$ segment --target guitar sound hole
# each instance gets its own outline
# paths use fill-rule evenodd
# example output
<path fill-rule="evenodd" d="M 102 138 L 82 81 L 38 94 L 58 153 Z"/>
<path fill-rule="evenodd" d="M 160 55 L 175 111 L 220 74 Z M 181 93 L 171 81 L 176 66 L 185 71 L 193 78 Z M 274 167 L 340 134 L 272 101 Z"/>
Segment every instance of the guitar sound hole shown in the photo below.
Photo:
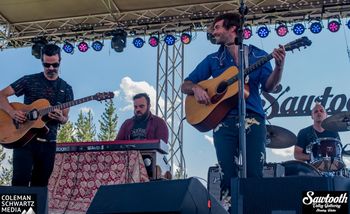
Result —
<path fill-rule="evenodd" d="M 218 94 L 222 94 L 226 92 L 227 91 L 228 83 L 225 81 L 224 81 L 220 83 L 217 88 L 216 93 Z"/>

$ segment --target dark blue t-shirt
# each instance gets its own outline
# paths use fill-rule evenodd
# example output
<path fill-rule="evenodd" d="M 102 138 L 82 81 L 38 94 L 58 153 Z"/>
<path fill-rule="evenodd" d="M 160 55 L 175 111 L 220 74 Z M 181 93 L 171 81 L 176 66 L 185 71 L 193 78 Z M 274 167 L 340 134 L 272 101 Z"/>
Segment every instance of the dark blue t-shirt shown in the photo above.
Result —
<path fill-rule="evenodd" d="M 24 76 L 10 85 L 14 90 L 17 97 L 24 95 L 24 104 L 28 105 L 39 99 L 47 99 L 52 106 L 60 104 L 71 101 L 74 99 L 72 88 L 70 85 L 60 78 L 56 80 L 49 80 L 45 77 L 43 72 Z M 44 137 L 48 140 L 56 140 L 57 131 L 59 123 L 55 120 L 49 120 L 46 124 L 50 130 L 48 134 Z"/>

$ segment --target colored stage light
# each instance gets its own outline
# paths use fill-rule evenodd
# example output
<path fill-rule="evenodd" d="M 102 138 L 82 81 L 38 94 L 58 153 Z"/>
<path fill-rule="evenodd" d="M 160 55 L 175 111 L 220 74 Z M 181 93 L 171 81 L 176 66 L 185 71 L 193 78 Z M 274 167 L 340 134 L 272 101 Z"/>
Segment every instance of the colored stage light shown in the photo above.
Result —
<path fill-rule="evenodd" d="M 111 48 L 112 48 L 117 52 L 123 52 L 124 48 L 126 47 L 127 37 L 127 32 L 121 29 L 117 29 L 112 33 L 113 35 L 111 42 Z"/>
<path fill-rule="evenodd" d="M 312 33 L 317 34 L 321 32 L 323 27 L 320 21 L 314 21 L 316 22 L 312 22 L 309 28 Z"/>
<path fill-rule="evenodd" d="M 181 42 L 184 44 L 189 44 L 191 42 L 192 38 L 192 36 L 188 33 L 182 33 L 180 39 L 181 37 Z"/>
<path fill-rule="evenodd" d="M 262 26 L 258 28 L 257 32 L 258 36 L 262 38 L 266 38 L 269 34 L 270 31 L 269 30 L 267 26 L 266 25 L 262 25 Z"/>
<path fill-rule="evenodd" d="M 69 54 L 73 54 L 74 52 L 74 47 L 71 43 L 67 42 L 65 42 L 62 47 L 63 51 Z"/>
<path fill-rule="evenodd" d="M 97 51 L 101 51 L 103 47 L 104 46 L 102 42 L 98 41 L 94 41 L 91 46 L 92 46 L 93 50 Z"/>
<path fill-rule="evenodd" d="M 145 42 L 142 38 L 138 37 L 136 38 L 134 38 L 133 43 L 136 48 L 142 48 Z"/>
<path fill-rule="evenodd" d="M 164 42 L 169 46 L 174 45 L 176 41 L 176 38 L 172 35 L 168 34 L 170 35 L 166 35 L 164 39 Z"/>
<path fill-rule="evenodd" d="M 148 41 L 149 45 L 152 47 L 157 47 L 159 43 L 159 38 L 156 36 L 150 36 L 149 40 Z"/>
<path fill-rule="evenodd" d="M 288 28 L 286 24 L 280 23 L 275 29 L 278 36 L 283 37 L 288 33 Z"/>
<path fill-rule="evenodd" d="M 89 48 L 88 44 L 84 41 L 83 41 L 79 43 L 78 46 L 78 50 L 81 52 L 86 52 Z"/>
<path fill-rule="evenodd" d="M 250 25 L 248 25 L 244 27 L 243 32 L 243 38 L 247 40 L 247 39 L 251 38 L 252 34 L 252 29 Z"/>
<path fill-rule="evenodd" d="M 340 21 L 336 20 L 331 20 L 333 21 L 329 21 L 328 24 L 328 29 L 329 31 L 334 33 L 338 31 L 339 31 L 341 25 Z"/>
<path fill-rule="evenodd" d="M 348 20 L 347 24 L 346 24 L 349 29 L 350 29 L 350 20 Z"/>
<path fill-rule="evenodd" d="M 302 35 L 305 31 L 305 26 L 301 23 L 297 23 L 293 25 L 292 31 L 293 31 L 295 35 Z"/>

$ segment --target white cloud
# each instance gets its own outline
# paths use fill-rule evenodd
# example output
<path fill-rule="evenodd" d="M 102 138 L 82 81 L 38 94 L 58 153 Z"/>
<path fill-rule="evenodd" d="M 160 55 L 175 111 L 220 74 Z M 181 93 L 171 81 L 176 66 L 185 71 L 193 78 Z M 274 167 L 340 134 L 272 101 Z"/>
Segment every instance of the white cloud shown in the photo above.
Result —
<path fill-rule="evenodd" d="M 120 90 L 117 90 L 113 92 L 114 94 L 114 98 L 118 97 L 120 94 Z"/>
<path fill-rule="evenodd" d="M 147 82 L 146 81 L 142 81 L 138 82 L 134 81 L 129 77 L 124 77 L 121 81 L 120 85 L 121 91 L 125 95 L 124 98 L 125 100 L 128 104 L 120 109 L 122 111 L 128 111 L 133 110 L 133 102 L 132 98 L 135 94 L 140 93 L 146 93 L 150 96 L 151 102 L 151 110 L 154 114 L 156 110 L 156 91 L 154 87 Z M 159 104 L 160 106 L 164 106 L 164 100 L 160 98 Z"/>
<path fill-rule="evenodd" d="M 213 141 L 213 137 L 206 135 L 204 135 L 204 137 L 209 143 L 213 145 L 214 144 Z"/>
<path fill-rule="evenodd" d="M 290 148 L 280 149 L 273 149 L 271 150 L 273 154 L 284 157 L 293 157 L 294 147 L 288 147 Z"/>

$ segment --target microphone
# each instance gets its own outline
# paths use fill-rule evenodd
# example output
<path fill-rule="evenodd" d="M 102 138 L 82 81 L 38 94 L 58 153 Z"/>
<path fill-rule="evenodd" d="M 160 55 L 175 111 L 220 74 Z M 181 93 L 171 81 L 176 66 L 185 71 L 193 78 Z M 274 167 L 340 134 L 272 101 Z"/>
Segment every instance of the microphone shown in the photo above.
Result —
<path fill-rule="evenodd" d="M 284 91 L 280 93 L 278 97 L 263 111 L 265 112 L 275 103 L 276 103 L 279 98 L 284 94 L 285 94 L 285 93 L 290 91 L 290 86 L 287 86 L 287 87 Z"/>

